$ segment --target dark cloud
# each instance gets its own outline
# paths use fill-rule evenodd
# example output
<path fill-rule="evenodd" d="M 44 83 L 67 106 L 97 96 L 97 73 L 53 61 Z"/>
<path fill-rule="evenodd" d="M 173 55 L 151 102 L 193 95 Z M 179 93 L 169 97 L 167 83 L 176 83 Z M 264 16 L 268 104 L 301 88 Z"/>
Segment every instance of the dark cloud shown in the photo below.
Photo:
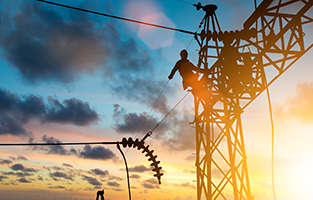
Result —
<path fill-rule="evenodd" d="M 119 78 L 120 81 L 116 81 L 116 83 L 112 84 L 112 89 L 113 93 L 125 99 L 145 104 L 150 108 L 154 106 L 154 110 L 163 114 L 167 114 L 170 110 L 167 104 L 167 97 L 163 94 L 159 97 L 162 90 L 162 86 L 166 84 L 161 81 L 154 80 L 151 77 L 147 78 L 140 78 L 136 77 L 132 79 L 126 75 L 120 75 Z M 167 93 L 174 92 L 172 88 L 169 87 L 166 91 Z M 155 103 L 158 98 L 157 104 Z"/>
<path fill-rule="evenodd" d="M 13 162 L 11 160 L 5 159 L 0 159 L 0 165 L 5 164 L 12 164 Z"/>
<path fill-rule="evenodd" d="M 89 125 L 99 120 L 99 116 L 95 110 L 90 108 L 89 104 L 78 99 L 74 98 L 68 100 L 64 100 L 62 105 L 58 100 L 57 100 L 50 97 L 49 99 L 50 107 L 44 117 L 43 122 L 57 123 L 64 124 L 74 124 L 78 126 L 84 126 Z"/>
<path fill-rule="evenodd" d="M 23 126 L 25 124 L 32 118 L 37 117 L 41 118 L 41 114 L 44 110 L 44 103 L 42 99 L 33 95 L 29 95 L 22 98 L 16 94 L 12 94 L 12 93 L 1 88 L 0 89 L 0 129 L 0 135 L 4 135 L 9 134 L 16 136 L 26 136 L 31 137 L 32 133 L 24 129 Z"/>
<path fill-rule="evenodd" d="M 61 141 L 53 137 L 48 137 L 47 135 L 43 135 L 42 137 L 42 141 L 45 143 L 50 144 L 57 144 L 55 145 L 48 145 L 39 147 L 37 146 L 33 147 L 32 150 L 42 151 L 46 153 L 47 154 L 67 155 L 76 155 L 76 150 L 69 150 L 64 147 L 65 146 L 59 145 L 61 142 Z M 33 143 L 33 141 L 29 141 L 29 143 Z"/>
<path fill-rule="evenodd" d="M 96 168 L 94 169 L 92 169 L 88 172 L 94 175 L 97 175 L 105 177 L 109 177 L 109 173 L 108 170 L 103 171 L 103 170 Z"/>
<path fill-rule="evenodd" d="M 89 176 L 83 175 L 82 177 L 84 178 L 82 179 L 88 181 L 91 185 L 98 186 L 102 185 L 102 183 L 101 183 L 95 178 Z"/>
<path fill-rule="evenodd" d="M 18 182 L 23 183 L 31 183 L 31 181 L 30 181 L 25 178 L 20 178 L 18 181 Z"/>
<path fill-rule="evenodd" d="M 71 124 L 79 126 L 86 126 L 96 122 L 99 120 L 99 116 L 95 110 L 90 108 L 89 104 L 78 99 L 73 98 L 68 100 L 64 100 L 61 104 L 57 99 L 50 97 L 48 99 L 48 104 L 45 104 L 44 100 L 40 97 L 34 95 L 30 95 L 20 96 L 4 89 L 0 88 L 0 135 L 5 135 L 10 134 L 16 136 L 25 136 L 32 137 L 32 133 L 22 127 L 32 119 L 36 119 L 43 123 L 50 123 Z"/>
<path fill-rule="evenodd" d="M 109 186 L 116 187 L 120 187 L 120 184 L 116 182 L 108 182 L 107 185 Z"/>
<path fill-rule="evenodd" d="M 147 171 L 151 171 L 151 168 L 148 168 L 143 165 L 137 165 L 139 166 L 131 167 L 130 166 L 129 171 L 132 172 L 138 172 L 142 173 Z"/>
<path fill-rule="evenodd" d="M 148 116 L 148 113 L 126 113 L 125 109 L 121 108 L 120 105 L 116 104 L 114 106 L 114 110 L 113 115 L 114 125 L 113 127 L 117 132 L 122 134 L 127 133 L 137 133 L 142 125 L 144 123 L 145 123 L 142 129 L 141 128 L 142 132 L 147 132 L 153 129 L 159 122 L 159 120 L 150 116 Z M 169 123 L 165 122 L 160 125 L 156 131 L 160 132 L 164 131 L 168 128 L 168 124 Z"/>
<path fill-rule="evenodd" d="M 9 177 L 1 175 L 0 176 L 0 181 L 2 181 L 2 179 L 5 179 Z"/>
<path fill-rule="evenodd" d="M 15 171 L 19 171 L 18 170 L 25 172 L 36 172 L 38 171 L 32 168 L 25 168 L 23 164 L 15 164 L 10 167 L 10 168 Z"/>
<path fill-rule="evenodd" d="M 59 171 L 51 173 L 50 172 L 50 176 L 53 178 L 62 178 L 73 181 L 73 175 L 62 172 L 57 172 Z"/>
<path fill-rule="evenodd" d="M 109 53 L 106 46 L 105 41 L 110 39 L 106 37 L 107 28 L 96 28 L 95 23 L 90 19 L 86 13 L 68 10 L 69 15 L 67 17 L 53 10 L 35 2 L 25 2 L 20 10 L 12 19 L 13 27 L 6 36 L 3 36 L 2 45 L 4 51 L 2 56 L 17 69 L 25 80 L 32 83 L 43 81 L 59 81 L 64 83 L 68 83 L 75 80 L 83 73 L 92 73 L 96 67 L 101 66 L 105 61 L 104 57 Z"/>
<path fill-rule="evenodd" d="M 166 94 L 172 94 L 176 91 L 172 87 L 168 86 L 164 94 L 159 97 L 160 92 L 165 84 L 166 74 L 163 79 L 159 80 L 154 74 L 158 73 L 163 70 L 156 68 L 157 63 L 162 62 L 162 57 L 159 52 L 155 55 L 158 59 L 153 59 L 154 55 L 150 51 L 138 45 L 133 38 L 120 33 L 114 22 L 90 19 L 91 16 L 83 12 L 79 12 L 68 10 L 66 14 L 57 11 L 36 2 L 25 2 L 19 12 L 6 24 L 12 24 L 11 29 L 5 32 L 9 33 L 4 35 L 3 34 L 1 46 L 3 50 L 2 56 L 15 68 L 16 68 L 24 79 L 30 83 L 34 83 L 46 81 L 54 81 L 68 84 L 78 79 L 85 74 L 92 74 L 100 71 L 103 75 L 107 87 L 110 88 L 113 94 L 121 98 L 141 103 L 147 105 L 150 109 L 159 96 L 158 102 L 154 106 L 155 111 L 165 114 L 169 111 Z"/>
<path fill-rule="evenodd" d="M 148 179 L 142 182 L 141 184 L 144 188 L 151 189 L 159 189 L 160 187 L 157 180 L 152 178 L 150 179 Z"/>
<path fill-rule="evenodd" d="M 132 174 L 130 177 L 130 178 L 135 179 L 140 179 L 142 177 L 140 175 L 136 174 Z"/>
<path fill-rule="evenodd" d="M 57 185 L 59 186 L 57 186 L 51 187 L 53 186 L 49 187 L 47 188 L 54 189 L 65 189 L 67 187 L 63 186 Z"/>
<path fill-rule="evenodd" d="M 138 45 L 134 39 L 120 34 L 116 27 L 116 24 L 111 21 L 103 23 L 103 19 L 99 20 L 91 19 L 91 16 L 83 12 L 67 10 L 65 14 L 51 9 L 53 8 L 34 2 L 25 2 L 19 12 L 6 24 L 12 24 L 11 28 L 2 38 L 3 57 L 14 67 L 18 70 L 25 80 L 32 83 L 42 81 L 56 81 L 66 83 L 72 82 L 79 78 L 82 74 L 89 74 L 93 73 L 98 69 L 104 66 L 104 77 L 108 78 L 113 82 L 116 80 L 126 80 L 121 76 L 127 74 L 127 79 L 131 79 L 132 86 L 135 86 L 138 81 L 143 81 L 148 83 L 151 79 L 136 79 L 134 73 L 143 72 L 150 75 L 154 68 L 154 62 L 149 52 Z M 150 85 L 145 90 L 149 89 L 153 91 L 157 88 L 161 90 L 152 80 Z M 118 87 L 127 83 L 123 82 L 111 88 L 123 96 Z M 141 88 L 134 87 L 139 91 Z M 140 98 L 130 95 L 134 98 Z"/>
<path fill-rule="evenodd" d="M 14 164 L 16 165 L 12 165 L 10 168 L 15 171 L 19 170 L 23 170 L 26 168 L 21 164 Z"/>
<path fill-rule="evenodd" d="M 79 157 L 81 157 L 86 159 L 90 159 L 105 160 L 114 159 L 116 157 L 114 153 L 109 149 L 105 148 L 102 146 L 91 147 L 90 145 L 85 145 L 84 149 L 79 153 Z"/>
<path fill-rule="evenodd" d="M 296 118 L 300 120 L 305 123 L 312 123 L 313 121 L 313 82 L 308 82 L 304 83 L 298 83 L 296 87 L 296 95 L 293 97 L 288 98 L 286 102 L 283 103 L 278 106 L 276 106 L 275 113 L 278 117 L 279 118 L 283 117 Z"/>
<path fill-rule="evenodd" d="M 63 146 L 61 145 L 61 141 L 53 137 L 48 137 L 47 135 L 43 135 L 45 136 L 42 136 L 42 141 L 48 144 L 56 144 L 54 145 L 45 145 L 38 147 L 39 146 L 32 147 L 33 152 L 34 151 L 41 151 L 45 153 L 46 154 L 67 155 L 75 155 L 81 158 L 87 159 L 106 160 L 110 160 L 110 159 L 114 160 L 116 159 L 116 155 L 109 149 L 102 146 L 98 146 L 92 147 L 89 145 L 85 145 L 83 149 L 81 150 L 76 150 L 72 148 L 71 149 L 67 149 Z M 92 171 L 89 172 L 91 173 L 101 173 L 99 169 L 95 169 Z M 72 168 L 74 166 L 65 163 L 62 165 L 68 167 Z M 55 170 L 61 170 L 62 168 L 56 166 L 52 168 Z M 30 143 L 34 143 L 32 139 L 28 142 Z M 50 170 L 50 167 L 46 169 Z"/>
<path fill-rule="evenodd" d="M 22 160 L 26 161 L 29 160 L 25 157 L 21 155 L 19 155 L 16 157 L 10 156 L 9 158 L 12 160 Z"/>
<path fill-rule="evenodd" d="M 64 163 L 61 165 L 69 168 L 73 168 L 73 166 L 69 164 L 65 163 Z"/>
<path fill-rule="evenodd" d="M 4 175 L 11 175 L 19 177 L 32 176 L 33 174 L 34 173 L 24 172 L 3 172 Z"/>

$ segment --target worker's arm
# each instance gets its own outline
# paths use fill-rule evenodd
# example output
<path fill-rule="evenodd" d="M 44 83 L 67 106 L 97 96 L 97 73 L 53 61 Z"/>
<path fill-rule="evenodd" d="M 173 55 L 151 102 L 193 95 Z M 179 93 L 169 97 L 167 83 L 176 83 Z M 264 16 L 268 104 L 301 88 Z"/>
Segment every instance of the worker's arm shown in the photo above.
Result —
<path fill-rule="evenodd" d="M 190 62 L 192 66 L 192 71 L 195 71 L 199 73 L 203 73 L 205 71 L 199 67 L 195 66 L 194 64 Z"/>
<path fill-rule="evenodd" d="M 168 77 L 169 80 L 171 80 L 176 72 L 179 68 L 179 66 L 178 62 L 177 62 L 171 72 L 169 76 Z"/>

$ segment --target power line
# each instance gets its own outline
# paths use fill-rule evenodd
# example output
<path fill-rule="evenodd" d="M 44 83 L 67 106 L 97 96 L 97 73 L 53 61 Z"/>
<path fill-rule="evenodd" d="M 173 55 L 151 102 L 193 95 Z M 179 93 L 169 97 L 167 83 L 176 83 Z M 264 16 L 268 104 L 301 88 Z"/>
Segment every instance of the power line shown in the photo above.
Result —
<path fill-rule="evenodd" d="M 103 16 L 117 19 L 131 22 L 155 27 L 169 30 L 176 31 L 188 34 L 190 34 L 194 35 L 195 33 L 190 31 L 179 29 L 174 28 L 160 25 L 144 22 L 143 22 L 136 20 L 130 19 L 123 17 L 116 16 L 108 14 L 98 12 L 85 9 L 81 8 L 79 8 L 62 4 L 52 2 L 43 0 L 34 0 L 36 1 L 49 4 L 54 5 L 71 9 L 77 10 L 94 14 Z"/>
<path fill-rule="evenodd" d="M 185 99 L 188 95 L 189 94 L 191 93 L 189 91 L 174 107 L 169 111 L 167 115 L 165 115 L 163 119 L 151 130 L 151 132 L 155 130 L 165 119 L 166 118 L 167 118 L 170 113 Z"/>
<path fill-rule="evenodd" d="M 79 145 L 96 144 L 107 144 L 105 145 L 112 144 L 117 144 L 120 142 L 116 141 L 118 142 L 84 142 L 72 143 L 74 142 L 68 143 L 12 143 L 4 144 L 0 144 L 0 146 L 31 146 L 48 145 Z"/>
<path fill-rule="evenodd" d="M 135 137 L 136 138 L 144 125 L 146 121 L 150 115 L 156 104 L 163 93 L 165 89 L 169 82 L 169 80 L 167 80 L 167 81 L 163 88 L 158 97 L 154 103 L 151 109 L 150 110 L 150 111 L 146 117 L 143 123 L 140 128 Z"/>
<path fill-rule="evenodd" d="M 193 4 L 186 1 L 180 0 L 176 0 L 178 1 L 186 4 L 193 5 Z"/>

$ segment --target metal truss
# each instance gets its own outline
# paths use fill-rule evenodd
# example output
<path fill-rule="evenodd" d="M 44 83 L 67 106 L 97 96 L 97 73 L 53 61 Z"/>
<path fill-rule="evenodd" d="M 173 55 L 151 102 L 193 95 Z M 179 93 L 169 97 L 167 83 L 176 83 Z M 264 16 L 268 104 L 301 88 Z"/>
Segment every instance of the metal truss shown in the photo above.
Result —
<path fill-rule="evenodd" d="M 215 14 L 217 6 L 213 5 L 202 6 L 198 4 L 196 9 L 202 8 L 206 13 L 202 22 L 203 30 L 194 36 L 200 47 L 198 65 L 203 71 L 199 86 L 193 88 L 195 103 L 196 149 L 197 191 L 197 199 L 218 199 L 250 200 L 254 198 L 251 194 L 241 118 L 244 109 L 312 47 L 313 41 L 305 41 L 305 27 L 313 21 L 311 8 L 313 4 L 313 0 L 266 0 L 261 3 L 248 20 L 244 24 L 244 29 L 239 31 L 222 32 Z"/>

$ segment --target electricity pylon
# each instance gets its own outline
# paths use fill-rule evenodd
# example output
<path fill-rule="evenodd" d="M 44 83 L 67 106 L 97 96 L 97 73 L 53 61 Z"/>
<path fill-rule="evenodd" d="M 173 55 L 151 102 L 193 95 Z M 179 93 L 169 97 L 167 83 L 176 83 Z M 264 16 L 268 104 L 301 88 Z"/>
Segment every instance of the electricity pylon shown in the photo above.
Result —
<path fill-rule="evenodd" d="M 313 21 L 313 17 L 307 16 L 313 4 L 313 0 L 264 0 L 244 24 L 244 29 L 239 31 L 222 32 L 215 13 L 217 6 L 212 4 L 203 6 L 199 3 L 195 5 L 198 10 L 202 9 L 206 13 L 201 23 L 202 31 L 194 36 L 200 47 L 198 65 L 203 72 L 198 86 L 192 89 L 195 101 L 196 152 L 197 186 L 197 199 L 206 199 L 210 200 L 217 199 L 252 200 L 248 172 L 247 157 L 245 148 L 241 115 L 244 109 L 312 47 L 313 45 L 306 46 L 304 27 Z"/>

